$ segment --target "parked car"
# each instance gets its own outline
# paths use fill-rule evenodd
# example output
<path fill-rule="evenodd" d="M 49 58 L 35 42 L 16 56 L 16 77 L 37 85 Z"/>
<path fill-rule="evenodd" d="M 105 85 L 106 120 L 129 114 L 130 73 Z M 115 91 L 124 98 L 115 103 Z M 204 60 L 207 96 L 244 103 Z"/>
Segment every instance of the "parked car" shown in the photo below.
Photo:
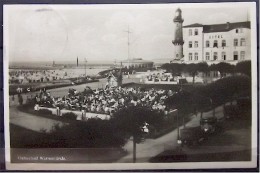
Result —
<path fill-rule="evenodd" d="M 247 97 L 242 97 L 238 99 L 237 100 L 237 107 L 239 111 L 240 116 L 244 116 L 243 117 L 247 114 L 249 114 L 247 113 L 251 114 L 251 98 Z"/>
<path fill-rule="evenodd" d="M 227 105 L 225 106 L 224 107 L 224 115 L 225 119 L 231 119 L 238 118 L 240 115 L 239 110 L 237 105 Z"/>
<path fill-rule="evenodd" d="M 226 119 L 230 119 L 239 118 L 251 115 L 251 98 L 249 97 L 241 97 L 236 100 L 236 104 L 234 105 L 226 105 L 224 108 L 224 116 Z"/>
<path fill-rule="evenodd" d="M 216 131 L 217 123 L 218 121 L 216 117 L 209 117 L 207 118 L 202 118 L 200 121 L 200 126 L 202 131 L 207 134 L 214 133 Z"/>
<path fill-rule="evenodd" d="M 200 126 L 196 126 L 198 127 L 189 127 L 182 129 L 180 129 L 180 138 L 181 144 L 182 146 L 187 145 L 187 146 L 196 145 L 200 143 L 200 142 L 204 140 L 204 135 L 203 131 L 202 131 Z"/>

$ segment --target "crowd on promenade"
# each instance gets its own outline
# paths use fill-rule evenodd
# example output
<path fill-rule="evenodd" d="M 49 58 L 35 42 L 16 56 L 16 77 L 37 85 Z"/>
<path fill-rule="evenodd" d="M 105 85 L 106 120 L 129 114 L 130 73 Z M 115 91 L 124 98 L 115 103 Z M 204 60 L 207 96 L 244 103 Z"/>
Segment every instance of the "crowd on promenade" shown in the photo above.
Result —
<path fill-rule="evenodd" d="M 104 89 L 99 89 L 93 90 L 86 88 L 83 92 L 79 92 L 73 89 L 70 89 L 68 95 L 61 97 L 53 97 L 48 91 L 42 90 L 36 95 L 35 99 L 35 103 L 41 106 L 52 108 L 64 109 L 69 110 L 75 110 L 95 113 L 111 115 L 118 110 L 132 105 L 135 106 L 145 106 L 157 111 L 167 114 L 169 110 L 167 106 L 164 103 L 166 99 L 170 96 L 174 94 L 174 92 L 170 90 L 161 90 L 150 89 L 146 90 L 139 88 L 126 88 L 118 87 L 110 88 L 108 87 Z"/>
<path fill-rule="evenodd" d="M 152 81 L 156 82 L 161 81 L 174 81 L 174 79 L 172 75 L 168 73 L 153 73 L 146 76 L 146 77 L 148 81 Z"/>
<path fill-rule="evenodd" d="M 57 69 L 55 70 L 13 70 L 9 71 L 9 83 L 12 84 L 32 83 L 39 82 L 46 82 L 59 80 L 73 78 L 78 77 L 82 77 L 82 75 L 80 76 L 79 74 L 68 71 L 66 71 Z"/>

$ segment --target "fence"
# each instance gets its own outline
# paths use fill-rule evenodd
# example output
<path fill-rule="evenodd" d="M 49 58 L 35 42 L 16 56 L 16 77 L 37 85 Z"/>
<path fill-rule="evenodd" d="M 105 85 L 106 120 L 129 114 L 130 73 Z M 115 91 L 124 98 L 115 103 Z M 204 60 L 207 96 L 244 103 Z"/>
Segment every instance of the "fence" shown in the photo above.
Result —
<path fill-rule="evenodd" d="M 104 120 L 109 120 L 111 116 L 110 115 L 102 114 L 93 113 L 89 112 L 81 111 L 65 110 L 64 109 L 60 110 L 59 108 L 52 108 L 42 107 L 38 105 L 35 105 L 35 110 L 37 111 L 42 109 L 46 109 L 52 112 L 52 114 L 58 116 L 62 116 L 67 113 L 73 113 L 77 116 L 76 119 L 77 120 L 86 120 L 92 118 L 98 118 Z"/>

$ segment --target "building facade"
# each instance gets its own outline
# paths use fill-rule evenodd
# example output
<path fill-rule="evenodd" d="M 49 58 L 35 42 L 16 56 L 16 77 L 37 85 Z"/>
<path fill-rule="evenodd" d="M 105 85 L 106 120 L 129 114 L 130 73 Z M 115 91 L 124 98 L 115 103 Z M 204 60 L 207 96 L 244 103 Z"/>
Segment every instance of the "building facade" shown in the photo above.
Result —
<path fill-rule="evenodd" d="M 183 33 L 184 43 L 183 47 L 184 51 L 184 63 L 191 63 L 206 62 L 209 64 L 221 62 L 237 63 L 237 62 L 251 59 L 251 53 L 250 26 L 250 22 L 244 22 L 230 23 L 229 22 L 222 24 L 204 25 L 196 23 L 197 24 L 188 25 L 183 27 Z"/>
<path fill-rule="evenodd" d="M 135 58 L 133 59 L 121 61 L 123 62 L 121 63 L 122 67 L 127 68 L 131 68 L 135 69 L 142 68 L 153 68 L 154 63 L 151 61 L 144 60 L 141 58 Z"/>

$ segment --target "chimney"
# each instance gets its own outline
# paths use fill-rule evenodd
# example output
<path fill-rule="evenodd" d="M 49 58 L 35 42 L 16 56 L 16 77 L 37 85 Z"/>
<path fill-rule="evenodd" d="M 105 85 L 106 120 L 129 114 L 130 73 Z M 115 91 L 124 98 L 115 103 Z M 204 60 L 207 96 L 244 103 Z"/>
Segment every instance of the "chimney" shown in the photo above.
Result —
<path fill-rule="evenodd" d="M 229 29 L 230 27 L 230 22 L 227 22 L 226 25 L 226 29 Z"/>

